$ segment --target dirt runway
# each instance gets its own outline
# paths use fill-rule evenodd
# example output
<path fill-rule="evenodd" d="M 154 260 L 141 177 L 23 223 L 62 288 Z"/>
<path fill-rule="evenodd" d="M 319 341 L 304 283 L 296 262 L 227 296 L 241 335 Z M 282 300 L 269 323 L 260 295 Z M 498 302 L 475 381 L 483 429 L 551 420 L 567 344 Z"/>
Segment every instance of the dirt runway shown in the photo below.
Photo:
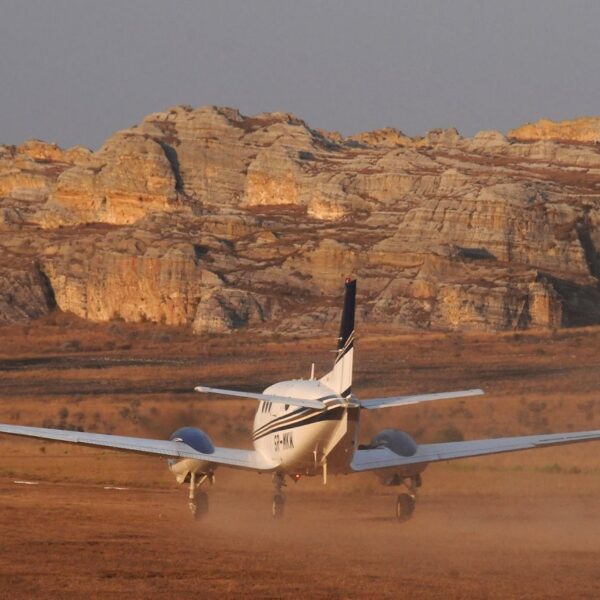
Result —
<path fill-rule="evenodd" d="M 130 488 L 118 490 L 99 485 L 43 483 L 26 485 L 4 480 L 0 486 L 0 526 L 2 533 L 0 560 L 0 592 L 4 598 L 105 598 L 110 597 L 153 598 L 188 596 L 202 598 L 242 597 L 371 598 L 600 598 L 600 478 L 596 475 L 521 474 L 515 477 L 486 470 L 474 474 L 443 467 L 431 468 L 414 520 L 401 525 L 392 520 L 393 494 L 378 489 L 365 491 L 343 479 L 326 490 L 302 480 L 288 491 L 287 518 L 276 522 L 269 515 L 270 485 L 267 477 L 225 473 L 211 493 L 211 513 L 205 522 L 195 524 L 187 513 L 184 490 Z"/>
<path fill-rule="evenodd" d="M 371 474 L 334 478 L 324 487 L 318 479 L 304 478 L 287 488 L 286 518 L 275 522 L 270 515 L 271 488 L 270 477 L 220 469 L 210 494 L 211 510 L 205 522 L 195 523 L 187 511 L 186 489 L 177 486 L 162 459 L 0 436 L 0 598 L 286 598 L 503 598 L 600 598 L 600 442 L 433 465 L 426 469 L 414 519 L 401 525 L 392 519 L 396 489 L 382 487 Z M 85 430 L 163 437 L 182 424 L 202 425 L 220 445 L 247 445 L 254 406 L 242 401 L 201 401 L 191 390 L 194 383 L 241 385 L 253 390 L 305 370 L 316 356 L 319 370 L 330 360 L 329 340 L 255 343 L 242 337 L 205 341 L 152 328 L 73 326 L 58 321 L 23 332 L 17 327 L 2 329 L 5 352 L 0 355 L 0 421 L 33 425 L 82 426 Z M 365 337 L 358 345 L 356 392 L 365 396 L 483 385 L 488 395 L 476 400 L 377 412 L 364 421 L 363 438 L 387 426 L 401 427 L 415 434 L 419 441 L 443 440 L 445 436 L 481 437 L 600 428 L 600 329 L 534 335 Z"/>

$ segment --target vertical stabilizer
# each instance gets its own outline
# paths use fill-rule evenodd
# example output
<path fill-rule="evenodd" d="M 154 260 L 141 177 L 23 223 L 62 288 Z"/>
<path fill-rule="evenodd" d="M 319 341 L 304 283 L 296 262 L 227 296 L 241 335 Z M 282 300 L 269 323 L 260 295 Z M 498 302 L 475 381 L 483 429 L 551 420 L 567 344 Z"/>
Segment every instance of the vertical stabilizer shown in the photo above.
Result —
<path fill-rule="evenodd" d="M 346 399 L 351 394 L 353 363 L 354 330 L 355 318 L 356 292 L 356 280 L 348 278 L 345 283 L 345 295 L 336 355 L 334 365 L 332 370 L 319 380 Z"/>

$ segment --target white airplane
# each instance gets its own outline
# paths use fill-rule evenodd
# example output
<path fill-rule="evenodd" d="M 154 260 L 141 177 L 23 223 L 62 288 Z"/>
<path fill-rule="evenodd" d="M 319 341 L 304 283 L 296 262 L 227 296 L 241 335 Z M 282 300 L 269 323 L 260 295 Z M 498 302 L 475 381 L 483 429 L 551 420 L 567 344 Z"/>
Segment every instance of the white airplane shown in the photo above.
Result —
<path fill-rule="evenodd" d="M 408 519 L 414 511 L 417 490 L 421 485 L 421 474 L 429 463 L 499 453 L 600 439 L 600 430 L 418 445 L 408 433 L 393 429 L 382 430 L 368 445 L 358 445 L 359 419 L 363 411 L 483 394 L 481 389 L 360 400 L 352 394 L 356 281 L 347 278 L 341 326 L 333 369 L 318 380 L 314 376 L 314 368 L 310 378 L 275 383 L 260 394 L 198 386 L 198 392 L 248 398 L 260 401 L 252 429 L 254 450 L 215 447 L 206 432 L 193 427 L 185 427 L 176 431 L 169 440 L 161 440 L 1 424 L 0 432 L 11 434 L 166 456 L 178 483 L 189 485 L 189 504 L 193 515 L 198 519 L 208 512 L 208 496 L 200 487 L 207 482 L 213 483 L 216 468 L 222 466 L 273 474 L 274 493 L 272 507 L 273 517 L 283 516 L 285 501 L 283 490 L 286 475 L 296 481 L 302 476 L 321 475 L 325 484 L 328 474 L 345 474 L 375 470 L 384 486 L 406 486 L 406 492 L 397 495 L 396 518 L 401 521 Z"/>

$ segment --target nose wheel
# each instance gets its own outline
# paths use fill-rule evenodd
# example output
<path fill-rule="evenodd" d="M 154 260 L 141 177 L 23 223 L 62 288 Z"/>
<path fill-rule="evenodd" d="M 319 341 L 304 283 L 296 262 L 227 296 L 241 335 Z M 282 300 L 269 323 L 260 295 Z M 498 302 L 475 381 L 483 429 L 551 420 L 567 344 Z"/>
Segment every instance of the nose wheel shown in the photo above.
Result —
<path fill-rule="evenodd" d="M 282 473 L 275 473 L 273 477 L 274 491 L 272 506 L 272 516 L 275 518 L 282 518 L 284 514 L 286 498 L 282 490 L 282 488 L 286 486 L 285 479 L 285 475 Z"/>
<path fill-rule="evenodd" d="M 285 502 L 285 498 L 283 494 L 276 494 L 273 496 L 272 509 L 272 516 L 275 518 L 280 518 L 284 516 Z"/>

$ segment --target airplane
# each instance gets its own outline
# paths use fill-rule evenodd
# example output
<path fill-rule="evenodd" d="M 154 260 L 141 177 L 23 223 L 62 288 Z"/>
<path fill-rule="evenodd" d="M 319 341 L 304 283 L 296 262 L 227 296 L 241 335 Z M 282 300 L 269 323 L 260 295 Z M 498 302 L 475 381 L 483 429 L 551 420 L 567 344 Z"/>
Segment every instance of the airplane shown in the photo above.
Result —
<path fill-rule="evenodd" d="M 375 398 L 360 400 L 352 393 L 352 384 L 355 331 L 356 279 L 347 278 L 337 350 L 332 369 L 317 380 L 314 375 L 314 364 L 310 378 L 279 382 L 258 393 L 198 386 L 196 392 L 252 399 L 259 402 L 252 431 L 253 450 L 215 446 L 206 432 L 194 427 L 184 427 L 174 432 L 168 440 L 121 436 L 4 424 L 0 424 L 0 432 L 11 434 L 168 457 L 169 468 L 179 483 L 189 485 L 189 507 L 195 519 L 200 520 L 208 513 L 208 496 L 202 486 L 215 481 L 215 472 L 218 467 L 228 467 L 272 474 L 273 486 L 272 515 L 280 518 L 284 515 L 286 476 L 297 482 L 302 476 L 321 476 L 325 484 L 329 475 L 375 471 L 383 485 L 405 487 L 396 497 L 395 516 L 398 521 L 405 521 L 413 515 L 422 473 L 429 463 L 580 442 L 600 440 L 600 430 L 425 444 L 419 444 L 406 432 L 395 429 L 384 429 L 367 444 L 358 444 L 360 416 L 366 411 L 484 394 L 482 389 Z"/>

